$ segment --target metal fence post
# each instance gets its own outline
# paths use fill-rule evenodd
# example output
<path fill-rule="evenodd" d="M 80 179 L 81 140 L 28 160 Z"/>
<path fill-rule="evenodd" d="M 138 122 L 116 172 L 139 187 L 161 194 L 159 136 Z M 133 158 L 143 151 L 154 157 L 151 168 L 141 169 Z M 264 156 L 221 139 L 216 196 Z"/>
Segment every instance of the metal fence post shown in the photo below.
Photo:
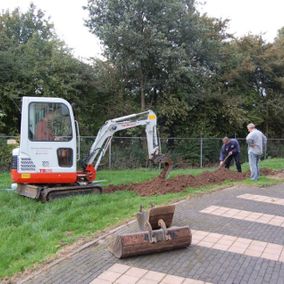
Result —
<path fill-rule="evenodd" d="M 203 139 L 201 135 L 200 140 L 200 168 L 204 167 L 203 166 Z"/>

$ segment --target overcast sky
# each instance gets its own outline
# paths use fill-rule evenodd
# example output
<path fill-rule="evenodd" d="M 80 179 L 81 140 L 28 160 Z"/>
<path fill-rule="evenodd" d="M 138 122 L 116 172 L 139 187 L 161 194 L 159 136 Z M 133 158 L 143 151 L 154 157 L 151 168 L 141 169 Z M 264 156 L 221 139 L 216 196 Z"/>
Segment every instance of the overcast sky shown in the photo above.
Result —
<path fill-rule="evenodd" d="M 204 6 L 200 6 L 199 10 L 203 13 L 207 13 L 210 16 L 225 19 L 227 18 L 231 20 L 229 27 L 229 31 L 237 36 L 241 36 L 249 33 L 258 34 L 263 33 L 263 38 L 268 41 L 273 41 L 277 34 L 277 30 L 284 26 L 284 18 L 283 14 L 284 8 L 284 0 L 198 0 L 206 2 Z M 87 12 L 83 11 L 82 6 L 86 5 L 87 0 L 0 0 L 0 10 L 7 9 L 13 10 L 18 6 L 24 13 L 32 1 L 38 9 L 39 8 L 46 12 L 46 16 L 50 17 L 55 26 L 56 32 L 60 38 L 66 42 L 67 46 L 73 49 L 73 54 L 77 57 L 85 58 L 92 57 L 99 57 L 102 51 L 100 47 L 99 42 L 94 35 L 90 34 L 84 25 L 84 21 L 87 17 Z"/>

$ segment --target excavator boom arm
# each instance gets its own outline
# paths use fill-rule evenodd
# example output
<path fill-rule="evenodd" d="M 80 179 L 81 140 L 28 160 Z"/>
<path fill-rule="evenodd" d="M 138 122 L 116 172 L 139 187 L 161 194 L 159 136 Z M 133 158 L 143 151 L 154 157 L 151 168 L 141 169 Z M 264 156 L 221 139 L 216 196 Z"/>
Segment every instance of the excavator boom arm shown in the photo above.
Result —
<path fill-rule="evenodd" d="M 123 130 L 140 126 L 145 126 L 145 130 L 146 134 L 148 150 L 148 156 L 150 160 L 154 160 L 158 156 L 160 155 L 160 147 L 157 132 L 157 118 L 155 114 L 152 110 L 148 110 L 148 111 L 121 117 L 106 121 L 106 122 L 100 129 L 92 146 L 91 146 L 89 154 L 86 160 L 86 165 L 89 165 L 95 163 L 95 169 L 97 169 L 110 144 L 112 138 L 116 132 Z"/>

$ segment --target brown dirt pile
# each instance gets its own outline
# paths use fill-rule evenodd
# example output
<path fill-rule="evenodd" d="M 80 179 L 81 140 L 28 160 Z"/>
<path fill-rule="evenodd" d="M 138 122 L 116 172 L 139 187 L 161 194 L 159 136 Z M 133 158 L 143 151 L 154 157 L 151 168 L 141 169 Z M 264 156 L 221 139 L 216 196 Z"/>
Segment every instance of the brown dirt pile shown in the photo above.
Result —
<path fill-rule="evenodd" d="M 104 192 L 107 193 L 124 190 L 133 191 L 142 196 L 146 196 L 178 192 L 182 191 L 186 188 L 191 187 L 198 187 L 210 184 L 214 184 L 222 182 L 226 180 L 242 180 L 248 177 L 248 173 L 240 173 L 233 171 L 228 170 L 224 168 L 221 168 L 213 172 L 205 172 L 200 175 L 196 176 L 188 175 L 181 175 L 167 180 L 157 177 L 149 181 L 141 183 L 122 185 L 114 186 L 116 185 L 111 185 L 104 189 Z M 273 174 L 273 171 L 269 169 L 262 169 L 261 171 L 263 175 L 269 175 Z"/>

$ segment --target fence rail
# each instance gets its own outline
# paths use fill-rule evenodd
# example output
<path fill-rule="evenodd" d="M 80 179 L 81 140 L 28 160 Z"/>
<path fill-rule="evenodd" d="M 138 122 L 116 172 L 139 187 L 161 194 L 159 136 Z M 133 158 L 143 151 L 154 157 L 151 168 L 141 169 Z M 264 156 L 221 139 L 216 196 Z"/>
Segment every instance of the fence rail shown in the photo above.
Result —
<path fill-rule="evenodd" d="M 222 144 L 222 138 L 202 137 L 197 138 L 161 138 L 161 143 L 162 153 L 168 154 L 173 159 L 175 167 L 201 167 L 217 165 L 219 160 L 219 154 Z M 151 165 L 148 160 L 146 137 L 113 137 L 111 144 L 106 154 L 101 163 L 100 168 L 107 168 L 111 169 L 126 168 L 151 167 Z M 18 139 L 14 136 L 0 136 L 0 169 L 8 169 L 9 167 L 11 156 L 11 145 L 7 145 L 7 141 L 10 139 Z M 284 138 L 269 138 L 265 158 L 284 158 Z M 81 140 L 80 155 L 83 160 L 86 157 L 95 138 L 95 136 L 81 136 L 80 139 Z M 245 138 L 237 138 L 240 143 L 241 151 L 241 158 L 242 162 L 247 162 L 247 147 Z"/>

